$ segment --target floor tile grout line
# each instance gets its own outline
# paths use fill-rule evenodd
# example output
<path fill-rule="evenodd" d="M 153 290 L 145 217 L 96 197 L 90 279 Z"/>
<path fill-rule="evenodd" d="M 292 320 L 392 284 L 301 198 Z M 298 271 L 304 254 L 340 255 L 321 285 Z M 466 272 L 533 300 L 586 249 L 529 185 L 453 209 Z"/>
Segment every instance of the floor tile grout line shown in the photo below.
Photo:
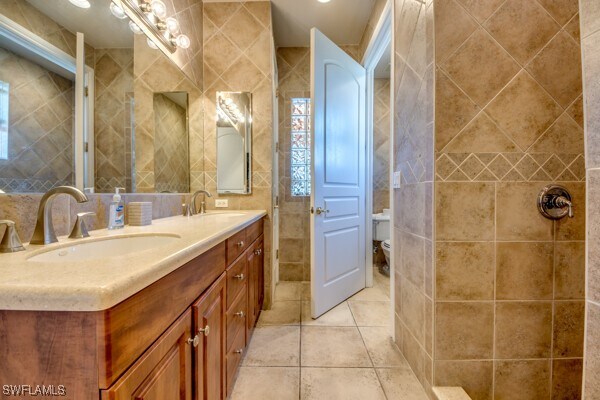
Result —
<path fill-rule="evenodd" d="M 374 372 L 382 392 L 383 392 L 385 399 L 388 400 L 387 394 L 386 393 L 383 387 L 383 385 L 375 367 L 375 363 L 373 361 L 372 357 L 366 344 L 366 342 L 364 338 L 363 333 L 360 328 L 361 327 L 357 327 L 360 336 L 370 361 L 372 365 L 373 372 Z"/>

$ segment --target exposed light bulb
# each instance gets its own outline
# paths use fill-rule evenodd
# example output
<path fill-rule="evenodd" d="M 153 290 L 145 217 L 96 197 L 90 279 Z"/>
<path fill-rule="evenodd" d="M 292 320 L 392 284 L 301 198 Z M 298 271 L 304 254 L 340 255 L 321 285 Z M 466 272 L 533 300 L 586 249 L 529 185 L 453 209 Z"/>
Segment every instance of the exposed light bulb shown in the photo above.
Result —
<path fill-rule="evenodd" d="M 189 37 L 183 34 L 179 35 L 178 35 L 175 40 L 175 45 L 180 48 L 185 49 L 189 48 L 191 43 Z"/>
<path fill-rule="evenodd" d="M 143 32 L 141 28 L 136 24 L 132 21 L 129 22 L 129 27 L 131 31 L 135 34 L 140 35 L 138 34 L 143 34 Z"/>
<path fill-rule="evenodd" d="M 166 28 L 172 35 L 176 35 L 179 31 L 180 27 L 178 22 L 175 18 L 171 17 L 167 18 L 164 23 Z"/>
<path fill-rule="evenodd" d="M 87 0 L 69 0 L 69 1 L 71 4 L 80 8 L 84 8 L 85 9 L 90 8 L 91 5 L 89 1 Z"/>
<path fill-rule="evenodd" d="M 110 10 L 113 15 L 114 16 L 119 19 L 123 19 L 127 18 L 127 16 L 121 7 L 116 4 L 113 2 L 111 2 L 110 6 Z"/>
<path fill-rule="evenodd" d="M 161 19 L 162 19 L 166 18 L 167 12 L 166 5 L 160 0 L 152 0 L 150 4 L 150 8 L 153 14 L 157 17 Z"/>
<path fill-rule="evenodd" d="M 158 47 L 153 41 L 148 38 L 147 40 L 147 44 L 150 48 L 154 49 L 158 49 Z"/>
<path fill-rule="evenodd" d="M 326 3 L 330 2 L 330 0 L 317 0 L 321 3 Z"/>

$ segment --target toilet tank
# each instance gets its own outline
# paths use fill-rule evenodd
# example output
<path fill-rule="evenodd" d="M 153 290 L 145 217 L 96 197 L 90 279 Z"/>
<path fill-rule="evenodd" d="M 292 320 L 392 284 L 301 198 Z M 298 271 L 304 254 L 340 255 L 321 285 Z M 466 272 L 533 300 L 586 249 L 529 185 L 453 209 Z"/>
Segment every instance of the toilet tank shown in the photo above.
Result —
<path fill-rule="evenodd" d="M 389 210 L 385 209 L 383 213 L 373 214 L 372 218 L 373 228 L 373 240 L 380 241 L 386 240 L 390 238 L 390 217 Z"/>

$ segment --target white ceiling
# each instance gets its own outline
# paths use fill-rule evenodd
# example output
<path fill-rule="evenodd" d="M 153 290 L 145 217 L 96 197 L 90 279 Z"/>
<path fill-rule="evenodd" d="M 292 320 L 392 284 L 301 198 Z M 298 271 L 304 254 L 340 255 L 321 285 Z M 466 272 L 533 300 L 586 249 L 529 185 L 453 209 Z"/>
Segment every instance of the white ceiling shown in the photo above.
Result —
<path fill-rule="evenodd" d="M 84 33 L 86 42 L 96 48 L 129 48 L 133 47 L 133 33 L 130 31 L 126 20 L 120 20 L 114 17 L 109 10 L 110 0 L 90 0 L 91 7 L 87 9 L 83 9 L 72 5 L 68 0 L 26 0 L 33 6 L 67 29 L 72 32 L 80 32 Z"/>
<path fill-rule="evenodd" d="M 305 47 L 310 45 L 310 28 L 315 27 L 339 45 L 350 44 L 359 44 L 369 18 L 375 0 L 332 0 L 328 3 L 321 3 L 316 0 L 271 0 L 274 25 L 274 34 L 277 47 Z"/>

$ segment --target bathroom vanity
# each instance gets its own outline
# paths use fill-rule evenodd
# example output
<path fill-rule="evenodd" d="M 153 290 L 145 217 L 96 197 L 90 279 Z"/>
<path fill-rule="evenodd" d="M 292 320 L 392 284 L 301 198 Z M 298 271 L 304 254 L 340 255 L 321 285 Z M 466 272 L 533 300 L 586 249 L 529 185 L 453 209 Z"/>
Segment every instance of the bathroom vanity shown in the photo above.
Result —
<path fill-rule="evenodd" d="M 164 218 L 147 227 L 126 227 L 122 232 L 94 231 L 90 239 L 62 243 L 57 246 L 29 246 L 28 251 L 0 256 L 0 310 L 0 386 L 9 385 L 51 386 L 56 392 L 61 384 L 68 399 L 137 399 L 141 400 L 202 399 L 225 399 L 231 390 L 241 359 L 259 315 L 264 297 L 264 269 L 263 211 L 247 211 L 242 213 L 209 213 L 201 216 Z M 79 243 L 92 243 L 136 236 L 160 235 L 177 238 L 138 252 L 114 256 L 93 256 L 85 261 L 68 259 L 71 249 Z M 48 250 L 55 248 L 66 258 L 66 262 L 54 262 Z"/>

